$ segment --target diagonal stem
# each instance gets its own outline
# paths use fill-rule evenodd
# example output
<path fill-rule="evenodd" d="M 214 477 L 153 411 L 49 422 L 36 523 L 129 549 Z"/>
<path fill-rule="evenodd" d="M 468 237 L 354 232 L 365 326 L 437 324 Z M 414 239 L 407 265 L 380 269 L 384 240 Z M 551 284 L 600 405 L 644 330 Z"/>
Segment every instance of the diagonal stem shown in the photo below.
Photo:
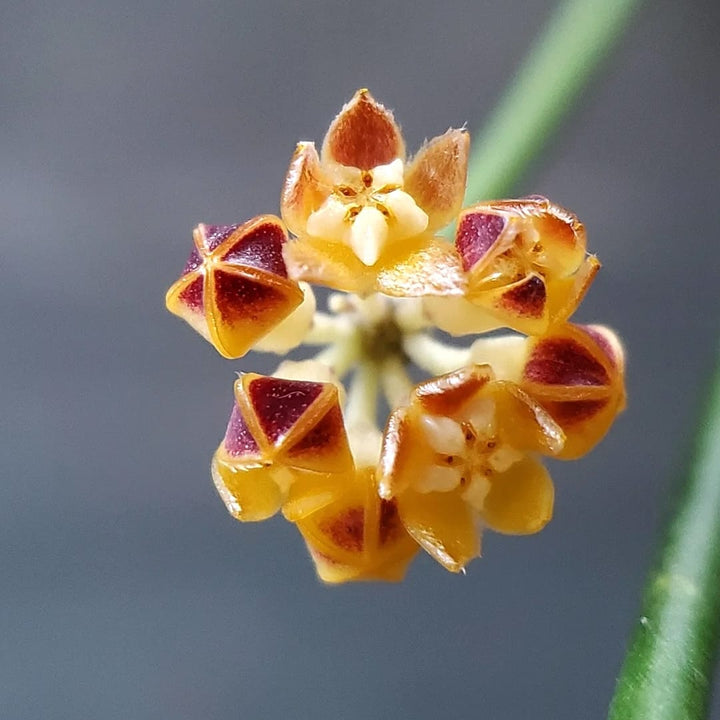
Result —
<path fill-rule="evenodd" d="M 720 641 L 720 365 L 719 361 L 704 422 L 700 425 L 695 452 L 686 478 L 682 482 L 674 516 L 669 525 L 664 546 L 647 581 L 641 615 L 634 633 L 610 709 L 609 720 L 699 720 L 706 718 L 714 667 Z"/>
<path fill-rule="evenodd" d="M 469 180 L 465 197 L 466 204 L 503 196 L 512 191 L 530 163 L 542 151 L 554 130 L 573 107 L 576 100 L 627 25 L 639 0 L 565 0 L 560 3 L 530 51 L 510 86 L 490 116 L 482 132 L 474 142 L 470 163 Z"/>

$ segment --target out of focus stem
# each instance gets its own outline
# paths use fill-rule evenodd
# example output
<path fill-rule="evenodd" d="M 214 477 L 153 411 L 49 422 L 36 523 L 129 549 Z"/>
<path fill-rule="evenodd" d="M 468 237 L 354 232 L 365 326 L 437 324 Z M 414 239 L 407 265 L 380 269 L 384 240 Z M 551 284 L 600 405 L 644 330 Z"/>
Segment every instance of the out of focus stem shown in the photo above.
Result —
<path fill-rule="evenodd" d="M 705 417 L 698 429 L 695 451 L 686 476 L 682 478 L 680 490 L 665 541 L 654 568 L 648 578 L 642 608 L 617 686 L 609 714 L 611 720 L 701 720 L 707 715 L 714 668 L 720 641 L 720 365 L 719 361 Z"/>
<path fill-rule="evenodd" d="M 465 205 L 485 199 L 503 197 L 511 193 L 528 166 L 543 149 L 560 122 L 574 108 L 576 99 L 623 32 L 641 0 L 564 0 L 557 7 L 537 39 L 509 87 L 492 112 L 480 134 L 474 137 Z"/>

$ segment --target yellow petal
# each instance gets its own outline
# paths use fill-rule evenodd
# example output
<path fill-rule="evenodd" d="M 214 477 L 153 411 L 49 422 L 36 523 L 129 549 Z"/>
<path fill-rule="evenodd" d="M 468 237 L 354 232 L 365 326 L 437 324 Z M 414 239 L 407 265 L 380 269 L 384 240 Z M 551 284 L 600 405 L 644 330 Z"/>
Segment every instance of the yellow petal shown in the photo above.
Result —
<path fill-rule="evenodd" d="M 483 518 L 488 527 L 498 532 L 509 534 L 532 534 L 542 529 L 552 517 L 554 500 L 554 488 L 550 476 L 541 464 L 529 457 L 514 464 L 506 471 L 493 477 L 490 489 L 484 501 Z"/>
<path fill-rule="evenodd" d="M 458 492 L 440 492 L 425 494 L 409 491 L 398 497 L 398 506 L 401 518 L 408 532 L 422 548 L 447 569 L 452 572 L 460 572 L 470 560 L 479 555 L 480 547 L 479 538 L 473 513 Z"/>
<path fill-rule="evenodd" d="M 433 138 L 422 147 L 406 168 L 404 189 L 427 214 L 429 218 L 428 229 L 433 231 L 447 225 L 458 214 L 464 197 L 467 175 L 467 166 L 470 142 L 468 133 L 463 130 L 451 129 L 443 135 Z"/>
<path fill-rule="evenodd" d="M 213 458 L 211 469 L 212 477 L 217 490 L 231 515 L 240 521 L 262 521 L 277 513 L 283 502 L 283 492 L 274 478 L 271 469 L 265 466 L 246 466 L 236 463 L 220 449 Z"/>
<path fill-rule="evenodd" d="M 303 300 L 299 306 L 266 335 L 257 342 L 255 349 L 266 352 L 272 352 L 278 354 L 283 354 L 301 344 L 313 322 L 314 315 L 316 308 L 316 301 L 312 288 L 309 284 L 302 282 L 298 284 L 303 294 Z"/>
<path fill-rule="evenodd" d="M 454 336 L 482 333 L 502 327 L 503 323 L 483 306 L 473 304 L 464 297 L 457 296 L 442 297 L 423 297 L 423 304 L 425 311 L 432 322 L 440 329 Z"/>

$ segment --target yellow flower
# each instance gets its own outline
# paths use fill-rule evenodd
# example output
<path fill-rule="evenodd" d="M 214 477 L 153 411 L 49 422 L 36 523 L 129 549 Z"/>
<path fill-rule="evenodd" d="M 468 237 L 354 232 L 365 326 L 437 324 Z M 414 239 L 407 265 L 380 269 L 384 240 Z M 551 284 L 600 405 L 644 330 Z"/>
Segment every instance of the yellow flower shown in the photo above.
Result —
<path fill-rule="evenodd" d="M 588 452 L 601 440 L 625 404 L 623 347 L 614 333 L 601 325 L 577 326 L 568 322 L 597 273 L 600 263 L 586 252 L 585 228 L 572 213 L 539 196 L 484 202 L 461 211 L 470 141 L 465 130 L 451 130 L 431 140 L 408 162 L 403 137 L 391 113 L 361 89 L 331 123 L 319 154 L 311 142 L 299 143 L 282 188 L 281 218 L 265 214 L 238 225 L 199 225 L 185 270 L 166 295 L 166 304 L 229 358 L 241 357 L 251 349 L 283 354 L 301 344 L 327 346 L 309 359 L 284 359 L 272 377 L 244 372 L 235 383 L 233 408 L 224 437 L 213 457 L 210 474 L 229 512 L 240 521 L 261 521 L 280 512 L 299 528 L 322 581 L 401 580 L 420 546 L 451 572 L 460 572 L 479 552 L 484 528 L 510 534 L 537 533 L 553 516 L 554 486 L 538 455 L 572 460 Z M 434 329 L 457 335 L 476 334 L 506 326 L 522 334 L 479 338 L 465 348 L 443 344 Z M 310 282 L 342 291 L 328 296 L 325 310 L 318 310 Z M 382 394 L 391 412 L 383 433 L 377 423 L 378 396 Z M 454 244 L 435 236 L 436 230 L 458 220 Z M 414 385 L 407 370 L 411 362 L 429 378 Z"/>
<path fill-rule="evenodd" d="M 288 349 L 298 344 L 312 321 L 315 304 L 310 287 L 303 288 L 294 280 L 289 278 L 282 253 L 283 246 L 287 240 L 287 231 L 279 218 L 263 214 L 241 225 L 214 226 L 202 224 L 194 230 L 194 245 L 181 277 L 166 293 L 166 306 L 170 311 L 184 319 L 225 357 L 239 358 L 265 338 L 287 318 L 293 317 L 269 339 L 269 349 Z"/>
<path fill-rule="evenodd" d="M 386 429 L 379 467 L 379 491 L 383 498 L 396 500 L 400 517 L 410 535 L 449 571 L 458 572 L 480 551 L 480 531 L 485 527 L 509 534 L 527 534 L 539 531 L 551 519 L 554 494 L 552 482 L 544 467 L 533 457 L 533 453 L 558 454 L 565 440 L 563 431 L 543 408 L 514 383 L 496 380 L 490 365 L 475 365 L 421 383 L 414 388 L 409 403 L 392 413 Z"/>
<path fill-rule="evenodd" d="M 343 479 L 355 471 L 338 399 L 338 389 L 334 383 L 299 381 L 248 373 L 240 376 L 234 385 L 235 401 L 224 438 L 213 458 L 211 470 L 216 487 L 231 514 L 242 522 L 263 520 L 282 510 L 288 519 L 296 520 L 331 502 L 342 489 Z"/>
<path fill-rule="evenodd" d="M 454 335 L 483 332 L 504 326 L 529 334 L 543 334 L 554 324 L 565 321 L 574 312 L 601 266 L 595 257 L 586 255 L 586 237 L 584 228 L 575 215 L 538 195 L 517 200 L 504 200 L 478 204 L 463 211 L 458 218 L 455 245 L 462 262 L 464 283 L 462 297 L 433 297 L 426 300 L 426 310 L 438 327 Z"/>
<path fill-rule="evenodd" d="M 288 227 L 298 238 L 286 247 L 286 256 L 296 278 L 360 294 L 376 290 L 390 294 L 406 294 L 405 289 L 396 289 L 396 266 L 405 263 L 401 274 L 417 274 L 418 268 L 428 270 L 428 262 L 443 257 L 457 275 L 459 268 L 457 259 L 445 244 L 433 237 L 433 232 L 451 221 L 460 208 L 465 188 L 469 139 L 465 130 L 451 130 L 425 144 L 411 162 L 406 163 L 404 140 L 392 114 L 363 89 L 358 91 L 332 123 L 325 138 L 320 157 L 311 141 L 300 143 L 289 167 L 281 199 L 282 216 Z M 426 294 L 429 278 L 416 294 Z"/>

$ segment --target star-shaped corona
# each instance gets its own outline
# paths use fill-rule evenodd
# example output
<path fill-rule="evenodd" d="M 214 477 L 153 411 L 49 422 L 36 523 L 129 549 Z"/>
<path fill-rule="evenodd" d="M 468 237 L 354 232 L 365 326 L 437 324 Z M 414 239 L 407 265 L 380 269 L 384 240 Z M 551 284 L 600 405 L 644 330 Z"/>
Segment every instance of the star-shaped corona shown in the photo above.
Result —
<path fill-rule="evenodd" d="M 299 528 L 320 579 L 330 584 L 362 580 L 400 581 L 420 548 L 451 572 L 461 572 L 480 552 L 483 531 L 523 535 L 539 532 L 552 518 L 555 488 L 541 458 L 578 459 L 600 443 L 626 402 L 623 346 L 613 331 L 601 325 L 575 325 L 570 321 L 601 265 L 588 253 L 585 228 L 574 214 L 541 196 L 481 202 L 463 209 L 469 147 L 469 133 L 451 129 L 429 141 L 410 159 L 394 115 L 362 88 L 330 124 L 319 154 L 312 142 L 299 142 L 282 186 L 279 217 L 264 214 L 235 225 L 198 225 L 185 271 L 167 293 L 166 304 L 227 358 L 241 358 L 252 349 L 286 356 L 271 376 L 243 371 L 235 382 L 233 404 L 225 434 L 211 461 L 211 476 L 231 516 L 241 521 L 262 521 L 279 513 Z M 287 354 L 300 345 L 318 347 L 313 359 L 296 360 Z M 331 289 L 320 309 L 311 285 Z M 453 223 L 455 239 L 447 242 L 438 232 Z M 410 380 L 412 365 L 427 376 L 419 384 Z M 389 410 L 386 422 L 378 422 L 381 397 Z M 471 338 L 464 346 L 448 340 L 447 335 Z"/>

